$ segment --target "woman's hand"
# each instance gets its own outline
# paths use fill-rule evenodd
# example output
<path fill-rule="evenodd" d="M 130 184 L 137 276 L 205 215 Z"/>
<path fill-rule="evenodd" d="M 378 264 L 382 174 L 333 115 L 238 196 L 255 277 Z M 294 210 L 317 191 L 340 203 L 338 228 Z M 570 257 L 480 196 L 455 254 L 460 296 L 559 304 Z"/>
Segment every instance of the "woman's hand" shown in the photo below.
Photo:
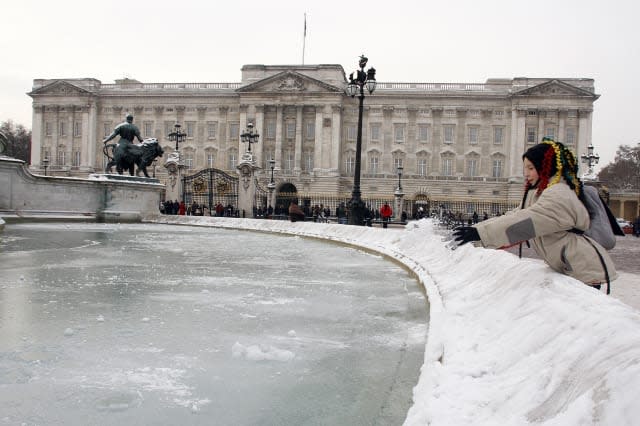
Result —
<path fill-rule="evenodd" d="M 459 247 L 460 246 L 469 242 L 480 241 L 480 237 L 476 228 L 471 226 L 460 226 L 453 229 L 453 233 L 454 239 L 457 243 Z"/>

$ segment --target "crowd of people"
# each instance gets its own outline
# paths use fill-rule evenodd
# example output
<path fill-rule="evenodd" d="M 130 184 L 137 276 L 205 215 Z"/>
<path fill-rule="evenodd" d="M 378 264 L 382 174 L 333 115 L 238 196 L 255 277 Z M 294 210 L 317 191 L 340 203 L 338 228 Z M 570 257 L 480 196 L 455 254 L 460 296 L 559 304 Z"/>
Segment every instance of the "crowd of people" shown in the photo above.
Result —
<path fill-rule="evenodd" d="M 183 201 L 178 202 L 178 200 L 167 200 L 163 202 L 160 202 L 159 208 L 160 214 L 173 215 L 204 216 L 234 217 L 238 217 L 238 211 L 229 203 L 225 208 L 221 203 L 217 203 L 210 213 L 207 204 L 199 204 L 195 201 L 188 205 Z"/>

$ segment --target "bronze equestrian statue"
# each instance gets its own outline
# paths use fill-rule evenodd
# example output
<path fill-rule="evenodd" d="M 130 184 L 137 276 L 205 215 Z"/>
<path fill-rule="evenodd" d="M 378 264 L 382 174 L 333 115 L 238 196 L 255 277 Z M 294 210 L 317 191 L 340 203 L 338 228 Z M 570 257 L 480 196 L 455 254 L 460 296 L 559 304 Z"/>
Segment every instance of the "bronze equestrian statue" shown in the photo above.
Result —
<path fill-rule="evenodd" d="M 110 159 L 105 169 L 106 174 L 111 172 L 112 167 L 116 165 L 116 170 L 121 176 L 124 170 L 128 170 L 131 176 L 134 176 L 134 168 L 137 164 L 136 176 L 141 170 L 146 177 L 150 177 L 145 168 L 153 162 L 155 158 L 163 155 L 163 151 L 156 138 L 151 138 L 143 140 L 141 136 L 138 127 L 133 124 L 133 115 L 129 114 L 126 117 L 126 121 L 118 125 L 110 135 L 103 140 L 103 153 Z M 106 143 L 117 136 L 121 136 L 117 144 L 108 144 Z M 139 145 L 134 144 L 134 137 L 143 143 Z"/>

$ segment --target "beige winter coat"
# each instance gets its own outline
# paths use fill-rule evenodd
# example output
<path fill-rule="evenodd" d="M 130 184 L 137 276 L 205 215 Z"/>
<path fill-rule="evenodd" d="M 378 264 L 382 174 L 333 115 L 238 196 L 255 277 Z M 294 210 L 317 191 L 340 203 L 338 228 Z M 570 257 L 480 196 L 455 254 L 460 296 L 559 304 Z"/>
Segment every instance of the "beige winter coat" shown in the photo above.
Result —
<path fill-rule="evenodd" d="M 590 224 L 588 212 L 573 190 L 563 181 L 545 189 L 539 197 L 534 190 L 529 190 L 523 209 L 515 210 L 506 215 L 487 220 L 476 225 L 483 246 L 489 248 L 499 248 L 513 245 L 530 239 L 536 252 L 555 271 L 571 276 L 587 284 L 602 283 L 606 281 L 603 265 L 595 252 L 596 248 L 606 263 L 610 281 L 618 277 L 614 265 L 606 250 L 589 238 L 569 231 L 573 228 L 585 231 Z"/>

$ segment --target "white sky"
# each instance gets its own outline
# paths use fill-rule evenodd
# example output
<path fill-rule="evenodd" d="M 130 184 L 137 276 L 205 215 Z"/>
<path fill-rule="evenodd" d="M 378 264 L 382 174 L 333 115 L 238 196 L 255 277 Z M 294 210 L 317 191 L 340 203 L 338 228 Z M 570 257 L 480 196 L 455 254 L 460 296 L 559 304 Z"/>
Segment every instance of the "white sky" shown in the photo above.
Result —
<path fill-rule="evenodd" d="M 640 387 L 640 297 L 638 274 L 623 273 L 613 282 L 611 296 L 590 288 L 573 278 L 554 272 L 539 259 L 521 259 L 508 251 L 475 248 L 470 243 L 451 252 L 441 239 L 444 232 L 427 219 L 410 223 L 405 229 L 387 229 L 307 222 L 162 215 L 157 220 L 162 223 L 192 224 L 285 233 L 322 238 L 361 246 L 396 259 L 412 270 L 424 285 L 429 301 L 429 320 L 424 362 L 405 425 L 510 426 L 532 424 L 550 426 L 638 425 L 640 406 L 637 400 Z M 629 247 L 632 256 L 640 246 L 634 240 Z"/>
<path fill-rule="evenodd" d="M 596 92 L 602 96 L 595 104 L 593 142 L 604 164 L 612 160 L 619 144 L 634 145 L 640 141 L 635 101 L 640 98 L 640 33 L 637 20 L 640 15 L 640 3 L 633 0 L 539 0 L 531 3 L 506 0 L 401 1 L 396 3 L 378 0 L 363 2 L 288 0 L 270 2 L 259 0 L 221 2 L 206 0 L 184 0 L 180 2 L 161 2 L 149 0 L 114 1 L 95 3 L 78 0 L 20 0 L 3 5 L 0 44 L 3 60 L 0 66 L 0 122 L 9 119 L 31 128 L 31 99 L 27 95 L 35 78 L 96 78 L 107 84 L 125 76 L 145 82 L 240 82 L 240 68 L 246 64 L 298 64 L 302 62 L 303 22 L 307 13 L 305 64 L 341 64 L 347 72 L 355 69 L 359 55 L 364 53 L 377 71 L 377 80 L 385 82 L 483 82 L 488 78 L 539 77 L 583 77 L 595 79 Z"/>

